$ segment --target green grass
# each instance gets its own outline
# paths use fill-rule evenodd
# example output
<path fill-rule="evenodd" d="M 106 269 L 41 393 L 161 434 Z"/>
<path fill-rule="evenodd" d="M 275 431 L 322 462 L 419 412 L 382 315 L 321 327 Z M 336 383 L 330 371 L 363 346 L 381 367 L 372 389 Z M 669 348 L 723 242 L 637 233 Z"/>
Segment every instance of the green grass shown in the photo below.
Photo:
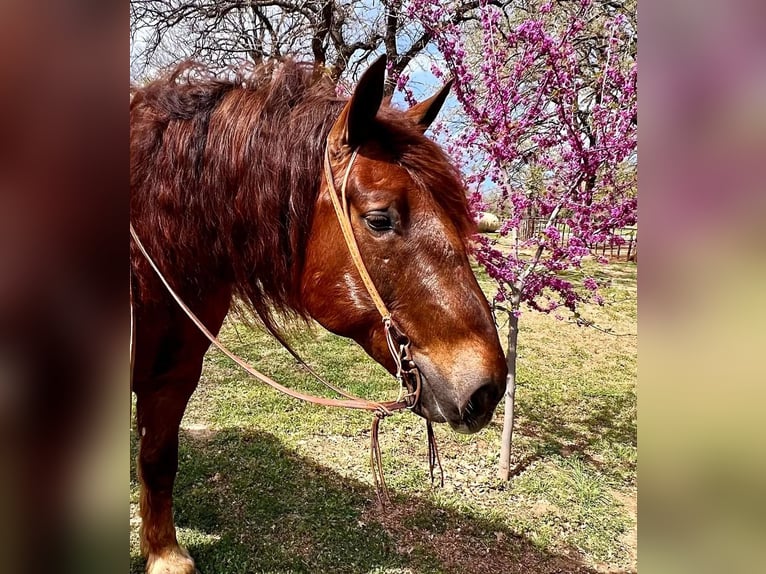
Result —
<path fill-rule="evenodd" d="M 203 376 L 182 424 L 180 470 L 176 486 L 175 509 L 180 541 L 190 549 L 203 573 L 308 572 L 390 573 L 401 572 L 627 572 L 635 570 L 636 418 L 636 266 L 631 263 L 613 263 L 605 267 L 588 264 L 584 272 L 612 283 L 602 291 L 608 306 L 587 306 L 584 314 L 602 328 L 629 335 L 619 337 L 526 311 L 520 321 L 520 347 L 512 483 L 501 483 L 495 478 L 502 420 L 502 405 L 488 428 L 474 436 L 457 435 L 440 425 L 435 428 L 446 476 L 444 488 L 431 488 L 427 470 L 425 428 L 421 419 L 405 413 L 383 421 L 381 439 L 386 477 L 395 502 L 384 511 L 377 507 L 368 463 L 369 414 L 311 406 L 285 397 L 247 377 L 218 352 L 209 352 Z M 356 394 L 372 398 L 394 398 L 395 382 L 354 344 L 318 329 L 297 333 L 292 339 L 300 353 L 325 376 Z M 260 369 L 292 387 L 323 392 L 268 335 L 228 319 L 221 338 Z M 137 537 L 138 486 L 133 468 L 131 476 L 131 572 L 143 572 Z M 481 285 L 490 292 L 491 282 L 480 274 Z M 133 456 L 137 439 L 132 435 Z"/>

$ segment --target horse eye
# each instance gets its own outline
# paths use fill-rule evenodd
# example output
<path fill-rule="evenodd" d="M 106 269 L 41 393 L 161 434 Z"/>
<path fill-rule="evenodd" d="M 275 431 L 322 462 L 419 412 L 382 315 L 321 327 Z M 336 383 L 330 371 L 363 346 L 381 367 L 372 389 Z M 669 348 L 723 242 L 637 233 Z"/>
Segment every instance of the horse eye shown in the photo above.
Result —
<path fill-rule="evenodd" d="M 385 212 L 372 212 L 365 215 L 364 218 L 367 225 L 372 231 L 386 231 L 393 230 L 393 225 L 391 217 Z"/>

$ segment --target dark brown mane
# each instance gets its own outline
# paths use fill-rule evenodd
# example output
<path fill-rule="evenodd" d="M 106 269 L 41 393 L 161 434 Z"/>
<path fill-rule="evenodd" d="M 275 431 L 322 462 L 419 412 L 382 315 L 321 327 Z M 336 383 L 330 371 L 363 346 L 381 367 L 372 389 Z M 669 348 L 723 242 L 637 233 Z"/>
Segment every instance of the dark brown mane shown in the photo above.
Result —
<path fill-rule="evenodd" d="M 326 138 L 345 101 L 336 97 L 334 84 L 305 65 L 287 61 L 278 65 L 264 66 L 230 80 L 216 79 L 198 65 L 184 64 L 165 77 L 131 91 L 130 117 L 131 125 L 131 219 L 146 246 L 173 285 L 193 302 L 223 283 L 232 283 L 236 295 L 248 302 L 270 330 L 275 328 L 272 311 L 305 315 L 298 289 L 308 233 L 320 183 L 322 159 Z M 380 141 L 423 188 L 435 190 L 434 197 L 462 234 L 468 234 L 472 225 L 458 176 L 437 145 L 426 139 L 397 110 L 381 110 L 378 123 Z M 139 303 L 149 299 L 151 274 L 146 263 L 132 247 L 132 264 L 137 278 L 135 296 Z"/>

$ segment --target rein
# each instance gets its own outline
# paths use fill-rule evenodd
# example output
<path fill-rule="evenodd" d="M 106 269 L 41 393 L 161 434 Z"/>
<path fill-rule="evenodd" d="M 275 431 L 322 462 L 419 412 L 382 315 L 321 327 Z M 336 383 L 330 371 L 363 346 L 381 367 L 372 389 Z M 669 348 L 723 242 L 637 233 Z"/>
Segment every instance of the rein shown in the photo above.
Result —
<path fill-rule="evenodd" d="M 383 505 L 390 500 L 383 472 L 379 436 L 380 421 L 398 411 L 415 408 L 419 400 L 422 384 L 421 374 L 412 357 L 409 338 L 397 327 L 371 278 L 362 258 L 352 229 L 346 192 L 347 182 L 358 151 L 353 151 L 345 170 L 339 199 L 329 158 L 329 146 L 325 146 L 324 173 L 335 213 L 351 258 L 372 301 L 382 318 L 387 344 L 396 366 L 396 378 L 400 385 L 399 397 L 394 401 L 375 402 L 353 395 L 333 385 L 315 373 L 281 337 L 275 337 L 304 368 L 322 383 L 345 398 L 337 399 L 317 396 L 290 389 L 257 370 L 243 359 L 229 350 L 202 322 L 171 286 L 139 238 L 132 223 L 130 223 L 130 234 L 139 249 L 174 300 L 205 337 L 217 348 L 249 374 L 262 382 L 287 395 L 300 400 L 318 405 L 371 411 L 374 415 L 371 428 L 370 457 L 374 483 L 378 500 Z M 429 471 L 432 485 L 434 481 L 434 468 L 438 466 L 443 486 L 443 474 L 431 422 L 427 421 Z M 132 383 L 135 348 L 135 323 L 131 283 L 131 388 Z"/>

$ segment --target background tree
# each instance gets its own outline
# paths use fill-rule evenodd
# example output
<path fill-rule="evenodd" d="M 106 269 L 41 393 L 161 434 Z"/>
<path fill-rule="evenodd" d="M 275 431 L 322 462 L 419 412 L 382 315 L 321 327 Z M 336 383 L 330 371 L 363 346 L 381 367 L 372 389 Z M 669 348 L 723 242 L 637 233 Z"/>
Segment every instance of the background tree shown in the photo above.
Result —
<path fill-rule="evenodd" d="M 635 3 L 582 0 L 522 0 L 500 7 L 483 1 L 471 26 L 457 26 L 450 21 L 448 8 L 436 0 L 412 0 L 408 12 L 430 30 L 451 74 L 455 77 L 455 91 L 468 121 L 466 128 L 449 140 L 451 155 L 461 158 L 475 211 L 487 209 L 481 191 L 489 182 L 494 187 L 499 212 L 506 216 L 499 236 L 512 239 L 510 249 L 500 249 L 497 240 L 480 237 L 475 256 L 497 285 L 496 308 L 507 314 L 509 327 L 506 352 L 509 370 L 499 477 L 509 479 L 517 367 L 518 328 L 522 307 L 557 315 L 566 309 L 578 324 L 589 324 L 580 314 L 578 305 L 587 299 L 603 305 L 595 277 L 586 276 L 577 284 L 563 273 L 578 269 L 594 244 L 622 241 L 618 229 L 636 223 L 636 22 Z M 527 239 L 524 223 L 540 219 Z"/>
<path fill-rule="evenodd" d="M 131 74 L 134 80 L 151 75 L 153 71 L 187 58 L 200 60 L 215 69 L 241 65 L 245 60 L 257 63 L 267 59 L 290 56 L 315 62 L 326 68 L 333 79 L 337 80 L 345 76 L 356 77 L 372 58 L 385 52 L 388 58 L 390 74 L 386 89 L 389 96 L 393 93 L 396 79 L 433 40 L 434 31 L 411 17 L 403 0 L 229 0 L 131 0 Z M 478 0 L 451 2 L 450 15 L 444 19 L 455 25 L 471 21 L 480 5 Z"/>

